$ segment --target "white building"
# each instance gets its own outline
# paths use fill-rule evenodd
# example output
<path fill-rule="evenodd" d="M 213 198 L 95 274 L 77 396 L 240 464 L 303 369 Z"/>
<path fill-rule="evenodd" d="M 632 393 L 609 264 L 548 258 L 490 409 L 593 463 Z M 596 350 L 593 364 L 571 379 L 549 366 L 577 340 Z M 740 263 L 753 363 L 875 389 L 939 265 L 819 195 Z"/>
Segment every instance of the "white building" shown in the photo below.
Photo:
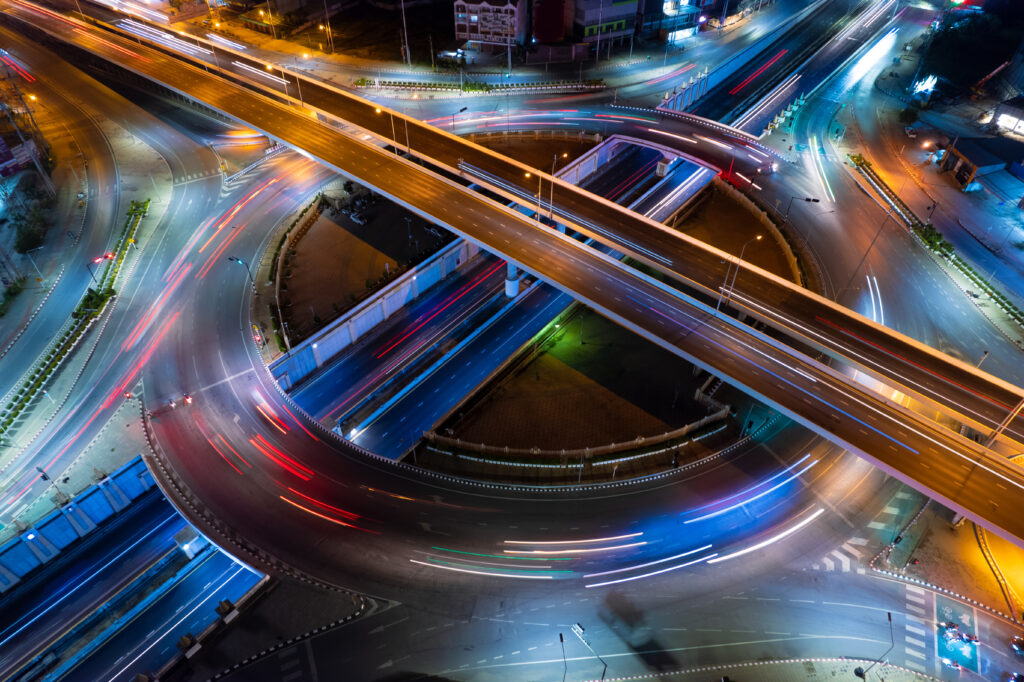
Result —
<path fill-rule="evenodd" d="M 457 0 L 454 4 L 455 26 L 456 39 L 480 43 L 486 45 L 505 46 L 510 43 L 521 43 L 525 40 L 526 24 L 526 12 L 527 0 L 502 2 L 501 0 L 472 2 L 468 0 Z"/>

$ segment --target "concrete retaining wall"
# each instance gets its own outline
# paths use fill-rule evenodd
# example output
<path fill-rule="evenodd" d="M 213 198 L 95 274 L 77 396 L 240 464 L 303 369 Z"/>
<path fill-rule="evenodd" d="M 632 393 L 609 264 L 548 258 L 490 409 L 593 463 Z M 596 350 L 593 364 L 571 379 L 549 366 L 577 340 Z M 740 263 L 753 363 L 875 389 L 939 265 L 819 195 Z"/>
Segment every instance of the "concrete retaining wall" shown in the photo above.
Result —
<path fill-rule="evenodd" d="M 457 240 L 417 266 L 409 270 L 372 296 L 359 304 L 317 333 L 294 347 L 288 354 L 274 362 L 269 368 L 284 389 L 288 390 L 324 365 L 333 357 L 433 286 L 454 272 L 479 252 L 477 245 L 461 240 Z"/>

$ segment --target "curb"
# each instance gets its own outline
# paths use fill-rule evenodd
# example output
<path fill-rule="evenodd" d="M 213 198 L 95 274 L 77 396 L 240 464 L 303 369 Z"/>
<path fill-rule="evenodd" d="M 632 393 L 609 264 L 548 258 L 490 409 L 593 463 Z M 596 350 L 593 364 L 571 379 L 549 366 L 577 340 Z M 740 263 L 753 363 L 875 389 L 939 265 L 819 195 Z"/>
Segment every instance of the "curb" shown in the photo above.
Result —
<path fill-rule="evenodd" d="M 593 678 L 585 682 L 621 682 L 629 680 L 644 680 L 663 679 L 667 676 L 699 673 L 783 664 L 790 664 L 814 662 L 845 663 L 872 664 L 878 662 L 871 659 L 839 657 L 835 658 L 800 658 L 761 660 L 729 664 L 702 666 L 677 670 L 669 672 L 660 672 L 609 678 Z M 900 666 L 886 663 L 886 668 L 903 672 L 910 674 L 919 679 L 937 682 L 942 682 L 941 678 Z"/>
<path fill-rule="evenodd" d="M 62 264 L 60 273 L 57 276 L 42 300 L 33 311 L 29 318 L 16 335 L 0 353 L 1 360 L 13 347 L 25 332 L 32 322 L 38 315 L 42 308 L 49 299 L 63 275 L 66 267 Z"/>
<path fill-rule="evenodd" d="M 318 627 L 290 639 L 279 642 L 269 648 L 263 649 L 258 653 L 240 661 L 207 679 L 207 682 L 217 680 L 238 670 L 243 667 L 262 659 L 279 650 L 321 634 L 348 623 L 364 614 L 368 606 L 366 598 L 361 595 L 357 595 L 359 606 L 356 611 L 341 619 L 333 621 L 323 626 Z"/>

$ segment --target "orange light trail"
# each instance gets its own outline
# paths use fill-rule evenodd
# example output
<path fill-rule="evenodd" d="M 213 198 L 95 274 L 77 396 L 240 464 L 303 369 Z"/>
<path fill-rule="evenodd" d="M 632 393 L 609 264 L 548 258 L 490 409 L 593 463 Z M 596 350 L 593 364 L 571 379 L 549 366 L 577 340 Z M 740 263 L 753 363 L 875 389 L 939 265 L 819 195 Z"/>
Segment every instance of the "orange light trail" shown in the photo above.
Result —
<path fill-rule="evenodd" d="M 293 493 L 319 506 L 334 512 L 348 519 L 353 520 L 360 518 L 360 515 L 341 509 L 320 501 L 314 498 L 289 487 L 288 490 Z"/>
<path fill-rule="evenodd" d="M 139 322 L 122 345 L 122 351 L 128 351 L 132 347 L 166 302 L 169 297 L 180 284 L 182 280 L 191 268 L 192 264 L 187 263 L 172 283 L 166 287 L 158 299 L 151 307 L 149 311 Z"/>
<path fill-rule="evenodd" d="M 310 514 L 339 525 L 369 533 L 378 534 L 377 532 L 358 527 L 340 520 L 333 518 L 303 506 L 294 501 L 280 495 L 279 498 L 289 504 Z"/>
<path fill-rule="evenodd" d="M 223 228 L 237 213 L 257 196 L 260 192 L 271 184 L 277 182 L 279 178 L 271 178 L 254 189 L 248 194 L 238 201 L 234 205 L 220 220 L 215 223 L 215 231 L 199 249 L 197 253 L 202 253 L 209 244 L 219 233 Z"/>

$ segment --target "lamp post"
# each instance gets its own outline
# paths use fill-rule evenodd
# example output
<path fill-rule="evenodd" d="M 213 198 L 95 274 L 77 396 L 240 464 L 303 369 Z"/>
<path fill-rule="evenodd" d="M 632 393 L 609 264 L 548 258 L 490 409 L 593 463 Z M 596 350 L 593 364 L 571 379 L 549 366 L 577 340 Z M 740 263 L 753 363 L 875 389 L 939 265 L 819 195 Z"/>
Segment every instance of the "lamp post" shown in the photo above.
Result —
<path fill-rule="evenodd" d="M 537 220 L 540 224 L 541 212 L 542 181 L 542 176 L 538 175 L 538 181 L 537 204 Z M 525 175 L 526 178 L 531 178 L 532 174 L 530 172 L 526 172 Z"/>
<path fill-rule="evenodd" d="M 452 115 L 452 131 L 454 134 L 455 126 L 455 120 L 456 116 L 460 113 L 462 113 L 468 110 L 468 107 L 462 107 L 461 109 L 456 112 L 455 111 Z"/>
<path fill-rule="evenodd" d="M 404 44 L 403 51 L 406 63 L 411 67 L 411 56 L 409 47 L 407 29 L 404 0 L 401 0 L 401 8 L 403 27 L 403 36 Z"/>
<path fill-rule="evenodd" d="M 875 661 L 866 669 L 859 667 L 857 667 L 854 671 L 855 676 L 862 679 L 867 679 L 867 673 L 878 663 L 885 658 L 894 647 L 895 646 L 894 639 L 891 612 L 887 612 L 891 641 L 891 646 L 879 659 Z"/>
<path fill-rule="evenodd" d="M 54 479 L 50 477 L 48 473 L 40 466 L 36 466 L 36 470 L 40 473 L 41 480 L 49 482 L 61 498 L 70 499 L 68 495 L 61 490 Z"/>
<path fill-rule="evenodd" d="M 115 254 L 113 252 L 109 252 L 101 256 L 92 259 L 91 263 L 86 263 L 87 268 L 95 284 L 100 284 L 96 277 L 92 268 L 91 265 L 98 264 L 106 260 L 113 259 Z"/>
<path fill-rule="evenodd" d="M 551 174 L 551 184 L 549 202 L 549 218 L 553 220 L 553 199 L 555 166 L 559 157 L 563 158 L 567 158 L 568 154 L 563 152 L 561 155 L 557 154 L 557 153 L 553 155 L 553 160 Z"/>
<path fill-rule="evenodd" d="M 792 204 L 795 198 L 799 198 L 796 196 L 791 196 L 790 200 L 787 205 L 787 209 L 784 217 L 788 220 Z M 802 197 L 803 201 L 810 203 L 818 203 L 821 201 L 819 199 L 810 197 Z"/>
<path fill-rule="evenodd" d="M 327 42 L 331 52 L 333 54 L 334 50 L 333 41 L 333 37 L 331 31 L 329 20 L 329 14 L 326 0 L 324 0 L 323 5 L 324 5 L 325 19 L 325 28 L 327 36 Z"/>
<path fill-rule="evenodd" d="M 250 280 L 254 292 L 258 297 L 258 291 L 255 285 L 254 279 L 248 264 L 242 259 L 228 255 L 227 259 L 231 262 L 236 263 L 244 267 L 247 274 Z"/>
<path fill-rule="evenodd" d="M 397 136 L 395 130 L 393 114 L 389 112 L 391 120 L 392 134 L 392 138 L 393 145 L 396 150 L 396 154 L 398 153 L 397 148 Z M 379 107 L 375 107 L 375 111 L 377 114 L 381 114 L 383 110 Z"/>
<path fill-rule="evenodd" d="M 40 246 L 26 251 L 25 255 L 29 258 L 30 262 L 37 273 L 38 278 L 39 282 L 43 282 L 44 279 L 34 260 L 31 255 L 33 251 L 39 250 L 44 247 Z"/>
<path fill-rule="evenodd" d="M 892 209 L 890 208 L 875 234 L 868 247 L 857 266 L 852 272 L 850 277 L 845 287 L 850 287 L 854 278 L 857 274 L 864 263 L 868 255 L 872 249 L 877 239 L 880 235 L 885 225 L 893 215 Z"/>
<path fill-rule="evenodd" d="M 733 275 L 731 284 L 729 284 L 729 273 L 732 265 L 730 262 L 730 268 L 727 268 L 725 279 L 716 304 L 716 313 L 719 311 L 725 290 L 728 289 L 730 293 L 730 300 L 743 257 L 745 250 L 749 244 L 762 239 L 763 235 L 758 234 L 743 244 L 738 258 L 736 262 L 736 269 Z"/>

